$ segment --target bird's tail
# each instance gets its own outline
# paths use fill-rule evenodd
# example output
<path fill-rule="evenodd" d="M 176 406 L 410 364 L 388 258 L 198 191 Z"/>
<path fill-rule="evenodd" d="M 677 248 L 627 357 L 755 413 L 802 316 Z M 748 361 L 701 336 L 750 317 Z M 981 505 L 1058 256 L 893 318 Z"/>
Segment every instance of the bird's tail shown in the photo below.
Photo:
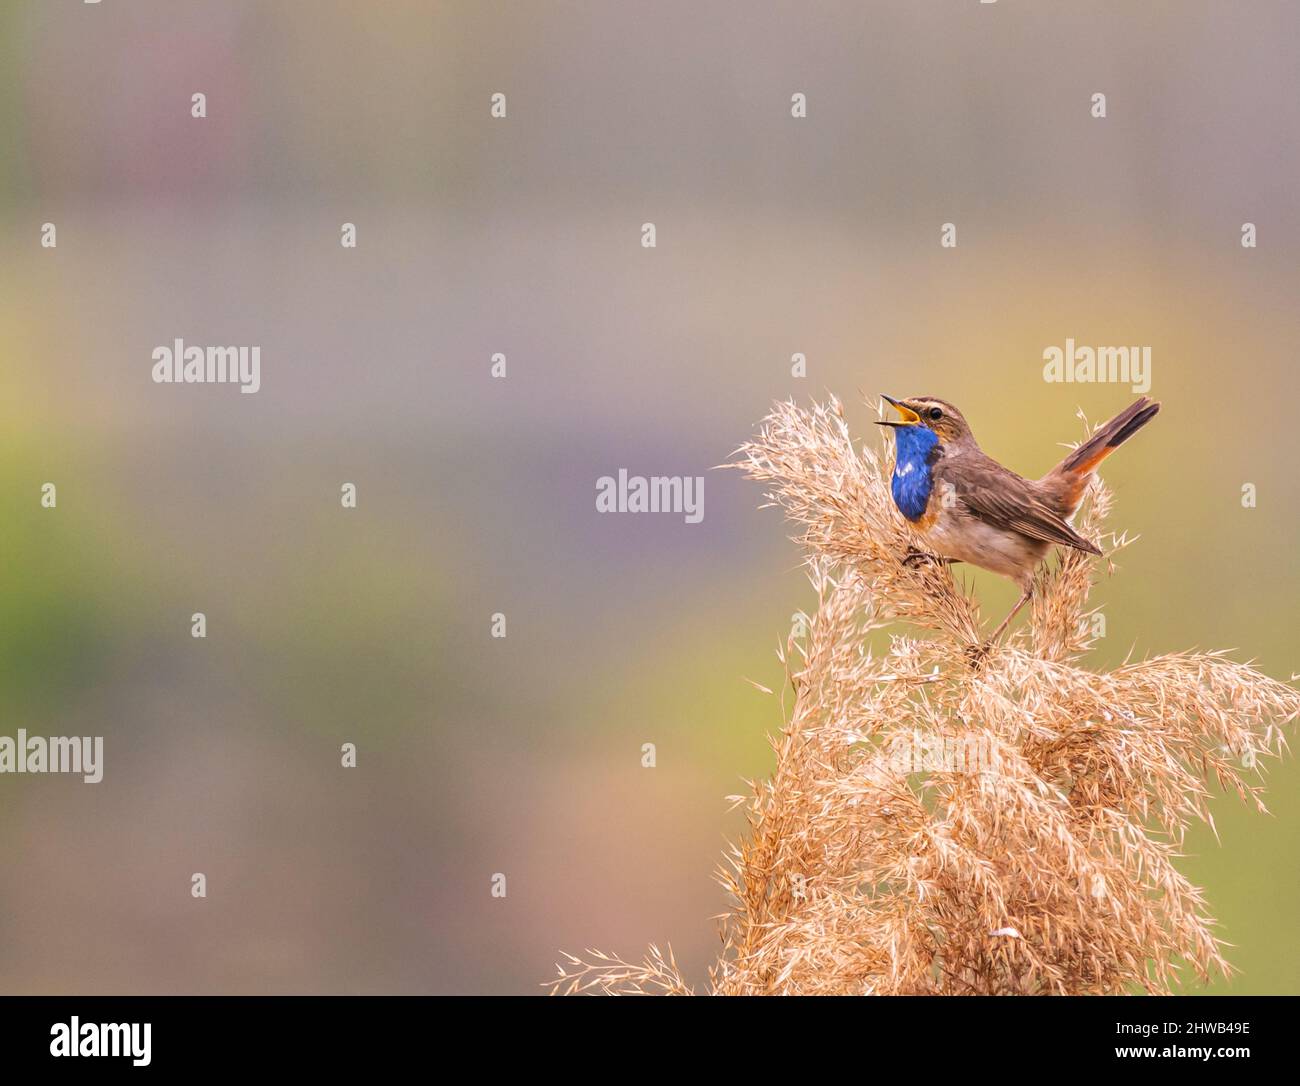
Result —
<path fill-rule="evenodd" d="M 1085 476 L 1094 471 L 1101 461 L 1154 417 L 1160 409 L 1160 404 L 1143 396 L 1101 427 L 1087 440 L 1074 450 L 1053 470 L 1052 474 Z"/>
<path fill-rule="evenodd" d="M 1049 474 L 1047 478 L 1054 477 L 1064 483 L 1070 492 L 1066 497 L 1066 505 L 1076 506 L 1090 476 L 1108 455 L 1140 429 L 1158 413 L 1160 404 L 1145 397 L 1141 397 L 1101 427 L 1089 438 L 1064 458 Z"/>

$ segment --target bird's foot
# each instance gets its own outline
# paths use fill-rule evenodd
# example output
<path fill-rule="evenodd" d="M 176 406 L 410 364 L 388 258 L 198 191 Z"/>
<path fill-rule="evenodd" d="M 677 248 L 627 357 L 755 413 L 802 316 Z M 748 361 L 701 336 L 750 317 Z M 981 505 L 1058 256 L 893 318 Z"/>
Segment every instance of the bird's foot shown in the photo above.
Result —
<path fill-rule="evenodd" d="M 946 564 L 946 560 L 932 554 L 914 548 L 909 550 L 902 560 L 902 564 L 909 569 L 915 569 L 924 564 L 931 564 L 935 565 Z"/>

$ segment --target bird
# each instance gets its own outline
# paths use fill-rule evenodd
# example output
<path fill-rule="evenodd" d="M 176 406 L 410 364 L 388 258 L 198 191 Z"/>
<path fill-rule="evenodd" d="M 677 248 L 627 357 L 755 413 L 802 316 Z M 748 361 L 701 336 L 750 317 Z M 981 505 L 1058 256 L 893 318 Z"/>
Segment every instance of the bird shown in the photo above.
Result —
<path fill-rule="evenodd" d="M 934 397 L 918 396 L 903 400 L 882 396 L 902 417 L 877 423 L 893 430 L 897 447 L 890 489 L 896 506 L 934 555 L 908 555 L 971 564 L 1011 579 L 1022 589 L 1020 599 L 988 639 L 992 645 L 1033 595 L 1035 571 L 1054 545 L 1101 556 L 1101 548 L 1072 529 L 1071 522 L 1100 463 L 1158 414 L 1160 403 L 1143 396 L 1113 417 L 1039 480 L 1027 479 L 1006 468 L 981 450 L 964 416 L 952 403 Z"/>

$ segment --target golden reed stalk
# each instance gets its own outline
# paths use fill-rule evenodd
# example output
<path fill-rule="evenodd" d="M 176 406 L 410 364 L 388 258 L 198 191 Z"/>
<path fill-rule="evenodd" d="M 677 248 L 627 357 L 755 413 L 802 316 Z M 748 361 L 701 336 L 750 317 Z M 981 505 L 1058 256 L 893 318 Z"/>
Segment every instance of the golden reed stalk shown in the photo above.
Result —
<path fill-rule="evenodd" d="M 804 410 L 789 402 L 776 405 L 734 466 L 768 486 L 768 497 L 798 526 L 819 608 L 781 653 L 795 700 L 775 745 L 776 769 L 745 798 L 749 835 L 731 850 L 718 876 L 733 902 L 723 919 L 721 955 L 710 971 L 710 991 L 721 994 L 946 994 L 1167 992 L 1185 965 L 1201 978 L 1230 971 L 1201 893 L 1174 866 L 1187 827 L 1195 819 L 1211 824 L 1209 780 L 1264 809 L 1259 796 L 1262 759 L 1286 748 L 1281 728 L 1300 714 L 1298 691 L 1218 652 L 1170 654 L 1100 672 L 1082 667 L 1092 628 L 1086 606 L 1096 559 L 1063 550 L 1041 570 L 1029 622 L 983 658 L 969 651 L 980 636 L 978 605 L 942 565 L 902 563 L 919 544 L 892 503 L 886 460 L 868 448 L 856 453 L 838 400 Z M 589 950 L 587 959 L 565 954 L 552 992 L 689 994 L 672 954 L 653 947 L 639 964 Z M 1097 480 L 1075 523 L 1110 554 L 1131 540 L 1099 532 L 1112 502 Z M 882 654 L 872 650 L 872 632 L 902 621 L 919 636 L 894 634 Z"/>

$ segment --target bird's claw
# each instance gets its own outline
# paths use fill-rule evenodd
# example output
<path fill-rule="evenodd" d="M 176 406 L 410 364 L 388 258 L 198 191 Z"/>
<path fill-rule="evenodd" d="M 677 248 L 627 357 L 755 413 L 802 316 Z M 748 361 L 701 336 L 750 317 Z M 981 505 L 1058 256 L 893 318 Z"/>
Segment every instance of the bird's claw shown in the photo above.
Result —
<path fill-rule="evenodd" d="M 935 555 L 915 549 L 911 549 L 902 560 L 902 564 L 909 569 L 914 569 L 918 568 L 923 564 L 938 564 L 940 560 Z"/>
<path fill-rule="evenodd" d="M 965 648 L 964 654 L 968 663 L 972 669 L 978 671 L 990 655 L 994 647 L 994 643 L 991 639 L 986 641 L 972 643 Z"/>

